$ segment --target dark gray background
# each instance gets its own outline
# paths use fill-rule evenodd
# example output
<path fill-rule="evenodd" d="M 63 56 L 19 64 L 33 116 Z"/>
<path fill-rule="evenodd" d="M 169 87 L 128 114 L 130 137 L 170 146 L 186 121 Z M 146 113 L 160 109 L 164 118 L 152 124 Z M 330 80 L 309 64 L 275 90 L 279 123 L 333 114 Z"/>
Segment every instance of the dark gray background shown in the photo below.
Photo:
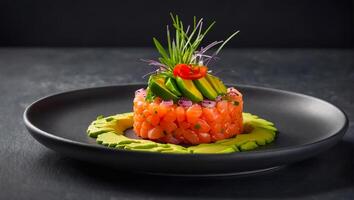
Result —
<path fill-rule="evenodd" d="M 349 48 L 354 46 L 354 17 L 353 12 L 354 0 L 219 0 L 215 1 L 197 0 L 186 0 L 172 1 L 150 0 L 146 1 L 140 0 L 55 0 L 0 0 L 0 46 L 151 46 L 152 42 L 151 37 L 155 36 L 161 39 L 165 36 L 165 25 L 170 23 L 169 12 L 178 13 L 186 24 L 191 23 L 192 16 L 204 17 L 207 22 L 213 20 L 217 21 L 214 31 L 210 32 L 207 41 L 222 40 L 236 30 L 241 30 L 241 34 L 235 39 L 231 41 L 228 47 L 315 47 L 319 48 L 326 47 Z"/>
<path fill-rule="evenodd" d="M 350 48 L 354 46 L 353 0 L 263 0 L 233 1 L 222 0 L 214 1 L 198 0 L 164 1 L 152 0 L 148 1 L 88 0 L 0 0 L 0 80 L 0 199 L 182 199 L 321 199 L 354 199 L 354 51 Z M 162 39 L 165 33 L 162 27 L 171 22 L 167 14 L 171 11 L 179 13 L 186 22 L 194 15 L 217 20 L 215 31 L 210 33 L 207 42 L 223 39 L 237 28 L 242 32 L 227 47 L 244 47 L 240 49 L 227 49 L 221 54 L 215 70 L 225 82 L 271 87 L 299 92 L 322 98 L 341 107 L 348 115 L 350 121 L 349 130 L 338 145 L 314 158 L 289 166 L 278 172 L 261 176 L 242 178 L 227 178 L 196 180 L 177 178 L 136 175 L 92 165 L 65 157 L 45 148 L 33 139 L 25 129 L 22 119 L 22 114 L 26 106 L 37 99 L 53 93 L 82 88 L 145 81 L 140 76 L 151 70 L 138 60 L 142 58 L 155 58 L 158 54 L 151 48 L 131 48 L 131 46 L 152 46 L 152 35 Z M 119 47 L 115 48 L 85 48 L 89 47 Z M 65 47 L 61 48 L 36 48 L 32 47 Z M 67 47 L 85 47 L 75 49 Z M 272 47 L 284 47 L 279 50 Z"/>
<path fill-rule="evenodd" d="M 77 161 L 58 154 L 46 148 L 33 139 L 26 130 L 22 121 L 22 114 L 26 106 L 35 100 L 49 94 L 73 89 L 144 81 L 140 76 L 151 69 L 139 62 L 139 58 L 150 58 L 156 56 L 154 50 L 141 48 L 95 49 L 35 49 L 31 48 L 19 49 L 7 49 L 1 48 L 0 54 L 0 199 L 113 199 L 236 199 L 322 199 L 354 199 L 354 94 L 353 90 L 354 80 L 354 50 L 306 49 L 280 49 L 276 50 L 260 49 L 248 49 L 226 50 L 220 55 L 221 59 L 215 67 L 220 71 L 219 75 L 226 82 L 270 87 L 300 92 L 322 98 L 341 107 L 348 115 L 351 126 L 341 142 L 331 149 L 311 159 L 291 165 L 280 171 L 262 176 L 242 178 L 230 178 L 195 180 L 178 178 L 135 175 Z"/>

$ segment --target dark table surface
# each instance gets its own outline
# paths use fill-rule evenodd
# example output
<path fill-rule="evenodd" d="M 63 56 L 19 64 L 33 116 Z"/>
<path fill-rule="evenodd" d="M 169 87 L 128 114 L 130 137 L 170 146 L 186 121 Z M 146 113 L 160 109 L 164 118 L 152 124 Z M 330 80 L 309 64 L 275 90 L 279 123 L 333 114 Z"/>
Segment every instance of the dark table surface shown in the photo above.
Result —
<path fill-rule="evenodd" d="M 74 160 L 47 149 L 32 138 L 26 130 L 22 121 L 22 114 L 26 106 L 38 98 L 52 93 L 82 88 L 145 81 L 140 77 L 150 69 L 140 62 L 139 58 L 154 58 L 156 55 L 152 49 L 133 48 L 121 49 L 13 49 L 1 48 L 0 54 L 0 199 L 163 199 L 185 198 L 194 199 L 227 199 L 231 198 L 256 199 L 292 198 L 309 199 L 354 199 L 354 50 L 316 49 L 249 49 L 225 50 L 220 61 L 215 64 L 215 70 L 227 83 L 238 83 L 270 87 L 304 93 L 324 99 L 344 109 L 350 120 L 349 129 L 341 142 L 330 150 L 322 153 L 316 157 L 291 165 L 277 172 L 257 176 L 238 178 L 233 177 L 205 179 L 177 178 L 130 174 Z"/>

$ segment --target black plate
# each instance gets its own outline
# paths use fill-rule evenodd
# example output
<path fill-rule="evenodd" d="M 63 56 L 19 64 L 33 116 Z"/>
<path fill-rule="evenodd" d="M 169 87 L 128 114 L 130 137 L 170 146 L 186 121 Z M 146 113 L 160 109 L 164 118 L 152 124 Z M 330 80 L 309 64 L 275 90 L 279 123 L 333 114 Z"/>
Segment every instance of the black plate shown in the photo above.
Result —
<path fill-rule="evenodd" d="M 249 86 L 236 86 L 244 94 L 245 111 L 258 115 L 275 123 L 279 131 L 277 139 L 273 143 L 255 151 L 218 155 L 209 155 L 193 154 L 187 155 L 138 152 L 110 149 L 96 144 L 94 139 L 88 137 L 85 131 L 90 122 L 98 116 L 102 114 L 106 116 L 131 111 L 134 91 L 147 86 L 136 84 L 93 88 L 71 91 L 46 97 L 35 102 L 27 108 L 24 114 L 25 125 L 34 138 L 46 146 L 65 155 L 82 160 L 108 165 L 117 169 L 148 173 L 167 174 L 181 174 L 194 176 L 214 174 L 218 175 L 239 174 L 262 172 L 268 169 L 273 170 L 280 166 L 288 164 L 308 158 L 330 148 L 342 138 L 348 126 L 348 121 L 345 113 L 335 106 L 325 101 L 305 95 L 280 90 Z"/>

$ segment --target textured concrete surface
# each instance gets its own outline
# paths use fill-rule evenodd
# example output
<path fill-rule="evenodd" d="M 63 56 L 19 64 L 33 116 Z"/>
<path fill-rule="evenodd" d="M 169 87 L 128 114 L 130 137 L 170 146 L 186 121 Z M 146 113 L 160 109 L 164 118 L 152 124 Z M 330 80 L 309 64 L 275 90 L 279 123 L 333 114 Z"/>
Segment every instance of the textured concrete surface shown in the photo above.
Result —
<path fill-rule="evenodd" d="M 115 49 L 7 49 L 1 48 L 0 53 L 0 169 L 0 199 L 172 199 L 176 198 L 203 199 L 211 198 L 220 199 L 238 198 L 249 199 L 279 198 L 290 199 L 354 199 L 354 54 L 354 50 L 316 49 L 249 49 L 225 50 L 213 68 L 226 82 L 270 87 L 304 93 L 324 99 L 342 108 L 347 114 L 350 120 L 349 130 L 342 141 L 332 149 L 316 157 L 287 167 L 277 172 L 260 176 L 241 178 L 191 179 L 127 174 L 77 161 L 60 155 L 42 146 L 27 133 L 22 121 L 22 114 L 26 106 L 38 98 L 57 92 L 83 88 L 146 81 L 140 77 L 151 69 L 138 60 L 142 58 L 154 58 L 156 55 L 152 49 L 137 48 Z"/>

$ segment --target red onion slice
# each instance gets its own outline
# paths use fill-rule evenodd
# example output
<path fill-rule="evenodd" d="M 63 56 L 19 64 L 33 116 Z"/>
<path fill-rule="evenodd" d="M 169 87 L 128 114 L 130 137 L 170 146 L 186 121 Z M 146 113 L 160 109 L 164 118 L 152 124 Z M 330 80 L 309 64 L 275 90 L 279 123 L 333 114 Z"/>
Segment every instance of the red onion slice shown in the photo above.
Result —
<path fill-rule="evenodd" d="M 166 106 L 172 106 L 173 104 L 173 100 L 168 100 L 166 101 L 164 100 L 160 103 Z"/>
<path fill-rule="evenodd" d="M 211 108 L 215 107 L 216 103 L 215 101 L 209 100 L 203 100 L 201 104 L 202 104 L 203 107 Z"/>
<path fill-rule="evenodd" d="M 227 93 L 231 94 L 229 95 L 234 95 L 241 96 L 241 94 L 238 90 L 233 87 L 231 87 L 227 89 Z"/>
<path fill-rule="evenodd" d="M 178 101 L 178 105 L 185 107 L 189 107 L 192 106 L 193 102 L 192 104 L 192 101 L 189 100 L 184 98 L 182 98 Z"/>
<path fill-rule="evenodd" d="M 140 89 L 135 91 L 135 95 L 141 95 L 146 96 L 146 90 L 143 88 Z"/>
<path fill-rule="evenodd" d="M 215 101 L 221 101 L 222 100 L 222 96 L 220 95 L 216 97 Z"/>

